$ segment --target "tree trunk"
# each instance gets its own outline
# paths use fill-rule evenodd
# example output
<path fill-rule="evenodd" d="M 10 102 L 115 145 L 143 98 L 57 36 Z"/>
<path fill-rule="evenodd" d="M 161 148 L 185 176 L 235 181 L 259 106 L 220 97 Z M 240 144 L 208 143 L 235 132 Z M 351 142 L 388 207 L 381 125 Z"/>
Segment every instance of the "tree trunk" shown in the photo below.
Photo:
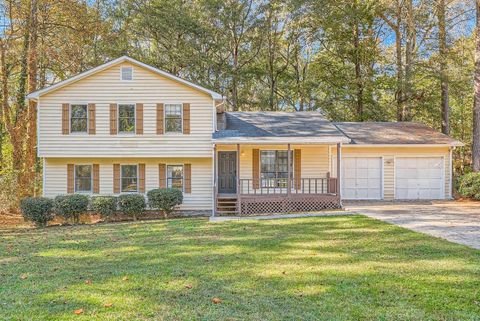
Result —
<path fill-rule="evenodd" d="M 354 55 L 355 72 L 356 94 L 357 97 L 356 102 L 356 115 L 357 121 L 363 121 L 363 113 L 364 109 L 363 96 L 363 91 L 364 93 L 362 74 L 361 70 L 360 47 L 360 27 L 355 15 L 355 23 L 353 30 L 354 32 L 353 36 L 354 50 L 355 50 Z M 354 2 L 355 10 L 355 14 L 356 16 L 356 5 L 357 1 Z"/>
<path fill-rule="evenodd" d="M 450 131 L 449 118 L 450 109 L 449 111 L 449 98 L 448 81 L 448 77 L 446 69 L 447 61 L 447 46 L 446 23 L 446 7 L 445 0 L 438 0 L 437 7 L 437 13 L 439 33 L 439 45 L 440 67 L 441 101 L 441 108 L 442 122 L 441 126 L 443 134 L 449 135 Z"/>
<path fill-rule="evenodd" d="M 403 121 L 404 109 L 404 81 L 402 53 L 402 34 L 400 29 L 402 22 L 402 5 L 397 0 L 397 9 L 396 18 L 397 22 L 395 26 L 391 25 L 395 34 L 396 57 L 397 77 L 397 89 L 396 93 L 397 111 L 397 121 Z"/>
<path fill-rule="evenodd" d="M 475 61 L 474 90 L 473 122 L 473 134 L 472 141 L 473 139 L 472 156 L 472 163 L 474 172 L 480 172 L 480 0 L 476 0 L 476 38 Z"/>
<path fill-rule="evenodd" d="M 25 184 L 27 188 L 26 193 L 29 195 L 34 195 L 36 186 L 37 135 L 37 128 L 36 124 L 37 112 L 37 103 L 31 100 L 28 103 L 27 115 L 28 119 L 26 152 L 25 167 Z M 30 36 L 28 56 L 28 91 L 33 93 L 37 88 L 37 40 L 38 36 L 37 31 L 37 6 L 38 8 L 37 0 L 31 0 L 31 21 L 29 30 Z"/>
<path fill-rule="evenodd" d="M 232 77 L 233 75 L 232 84 L 232 105 L 233 111 L 237 111 L 239 110 L 238 105 L 238 85 L 237 78 L 238 58 L 238 47 L 237 45 L 234 49 L 233 56 L 233 70 Z"/>
<path fill-rule="evenodd" d="M 407 22 L 406 27 L 406 34 L 405 57 L 405 83 L 404 98 L 405 99 L 402 120 L 409 121 L 412 119 L 413 85 L 412 79 L 413 75 L 414 51 L 416 46 L 415 41 L 416 34 L 415 27 L 415 21 L 413 5 L 413 0 L 407 0 L 406 5 L 407 12 L 406 17 Z"/>

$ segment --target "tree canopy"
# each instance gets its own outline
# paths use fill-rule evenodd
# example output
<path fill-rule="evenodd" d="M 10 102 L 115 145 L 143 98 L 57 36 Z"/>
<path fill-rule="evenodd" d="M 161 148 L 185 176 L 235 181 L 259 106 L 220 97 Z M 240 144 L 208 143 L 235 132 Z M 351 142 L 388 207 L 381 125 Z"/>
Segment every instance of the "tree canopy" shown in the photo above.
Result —
<path fill-rule="evenodd" d="M 36 106 L 24 100 L 27 93 L 46 86 L 125 54 L 226 95 L 229 110 L 311 111 L 320 109 L 328 118 L 338 121 L 419 121 L 451 135 L 465 143 L 467 147 L 455 151 L 456 169 L 462 172 L 469 169 L 471 162 L 473 88 L 475 41 L 475 3 L 463 0 L 191 0 L 0 0 L 1 25 L 0 30 L 0 72 L 2 108 L 0 114 L 0 173 L 2 181 L 0 195 L 10 188 L 21 190 L 21 196 L 40 193 L 41 162 L 36 158 Z"/>

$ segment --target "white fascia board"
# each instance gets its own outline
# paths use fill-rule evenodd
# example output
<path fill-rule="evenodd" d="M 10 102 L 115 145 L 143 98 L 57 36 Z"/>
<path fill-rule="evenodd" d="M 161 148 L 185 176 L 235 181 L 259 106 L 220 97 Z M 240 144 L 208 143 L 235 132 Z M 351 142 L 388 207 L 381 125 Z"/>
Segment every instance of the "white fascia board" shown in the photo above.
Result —
<path fill-rule="evenodd" d="M 214 99 L 224 99 L 224 97 L 220 94 L 195 84 L 166 72 L 149 65 L 143 63 L 127 56 L 123 56 L 98 66 L 50 86 L 34 92 L 30 93 L 25 97 L 28 99 L 37 100 L 41 95 L 58 89 L 82 79 L 115 65 L 126 61 L 131 63 L 142 67 L 167 78 L 173 80 L 200 91 L 208 94 Z"/>

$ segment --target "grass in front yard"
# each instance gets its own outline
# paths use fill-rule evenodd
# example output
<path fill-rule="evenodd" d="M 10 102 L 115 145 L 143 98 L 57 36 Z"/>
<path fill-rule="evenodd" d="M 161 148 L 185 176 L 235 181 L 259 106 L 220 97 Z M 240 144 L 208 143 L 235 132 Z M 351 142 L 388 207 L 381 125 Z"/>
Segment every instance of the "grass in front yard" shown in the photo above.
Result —
<path fill-rule="evenodd" d="M 480 320 L 480 251 L 403 229 L 361 216 L 350 216 L 214 223 L 209 223 L 204 219 L 186 219 L 25 230 L 0 231 L 0 319 L 11 320 L 393 320 Z M 222 299 L 219 304 L 212 303 L 213 298 Z"/>

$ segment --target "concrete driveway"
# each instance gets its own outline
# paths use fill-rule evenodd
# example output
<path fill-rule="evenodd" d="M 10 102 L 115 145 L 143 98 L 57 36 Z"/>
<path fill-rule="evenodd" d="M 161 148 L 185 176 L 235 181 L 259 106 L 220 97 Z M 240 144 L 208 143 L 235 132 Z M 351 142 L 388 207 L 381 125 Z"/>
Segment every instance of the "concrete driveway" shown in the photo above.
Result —
<path fill-rule="evenodd" d="M 345 201 L 344 205 L 347 210 L 351 211 L 407 228 L 415 231 L 424 233 L 478 249 L 480 249 L 480 202 L 439 201 L 425 202 L 375 202 Z"/>

